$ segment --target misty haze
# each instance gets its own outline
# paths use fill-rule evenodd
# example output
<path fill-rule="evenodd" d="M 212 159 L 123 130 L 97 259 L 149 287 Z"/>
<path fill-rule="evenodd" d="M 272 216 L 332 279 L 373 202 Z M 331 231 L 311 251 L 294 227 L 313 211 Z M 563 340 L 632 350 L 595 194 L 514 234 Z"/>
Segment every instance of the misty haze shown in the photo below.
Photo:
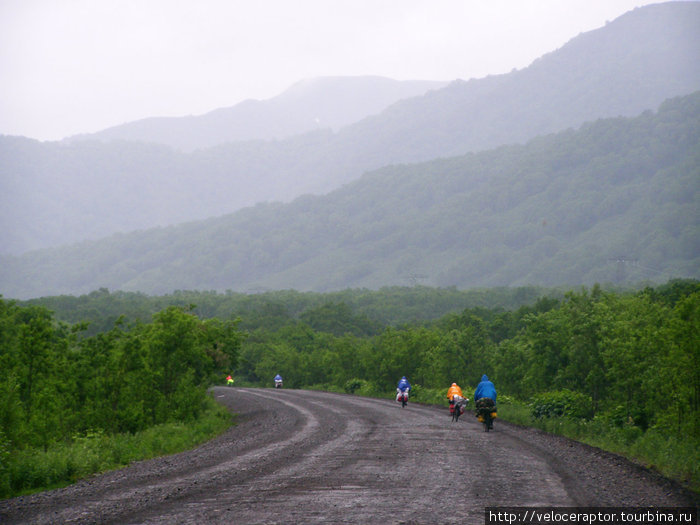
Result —
<path fill-rule="evenodd" d="M 8 0 L 0 3 L 0 378 L 0 523 L 483 523 L 490 508 L 544 509 L 587 518 L 586 508 L 606 512 L 655 513 L 671 521 L 696 519 L 700 492 L 700 30 L 700 1 L 599 0 L 466 2 L 298 0 L 149 2 Z"/>
<path fill-rule="evenodd" d="M 639 8 L 598 29 L 580 35 L 521 70 L 485 78 L 450 82 L 396 81 L 380 77 L 326 77 L 299 82 L 272 99 L 245 102 L 195 117 L 146 119 L 55 143 L 8 136 L 0 138 L 0 155 L 6 168 L 2 181 L 0 248 L 4 254 L 0 284 L 8 296 L 88 292 L 99 287 L 161 293 L 183 288 L 245 291 L 252 288 L 291 288 L 316 291 L 409 284 L 411 275 L 425 276 L 421 283 L 434 286 L 572 285 L 698 276 L 697 202 L 698 180 L 692 157 L 697 139 L 697 115 L 691 94 L 700 86 L 699 3 L 671 3 Z M 663 105 L 680 104 L 688 108 L 681 123 Z M 657 135 L 646 121 L 669 127 L 667 135 Z M 675 140 L 675 125 L 687 130 L 685 143 Z M 656 151 L 667 138 L 671 149 Z M 669 100 L 688 95 L 684 102 Z"/>

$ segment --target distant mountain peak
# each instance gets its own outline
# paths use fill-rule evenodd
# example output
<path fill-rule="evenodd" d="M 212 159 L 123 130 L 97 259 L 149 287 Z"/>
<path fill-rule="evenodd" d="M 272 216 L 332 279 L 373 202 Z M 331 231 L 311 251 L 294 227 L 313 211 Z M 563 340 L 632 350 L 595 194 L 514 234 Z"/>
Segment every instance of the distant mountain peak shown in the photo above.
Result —
<path fill-rule="evenodd" d="M 419 85 L 416 96 L 401 98 L 408 83 L 379 77 L 321 77 L 294 84 L 286 93 L 265 101 L 251 100 L 197 117 L 147 119 L 91 136 L 104 142 L 55 144 L 0 138 L 0 225 L 0 253 L 15 253 L 128 231 L 219 216 L 262 202 L 288 202 L 302 194 L 326 194 L 377 168 L 445 158 L 527 141 L 603 118 L 635 115 L 657 108 L 664 100 L 700 90 L 700 2 L 675 2 L 642 7 L 596 30 L 582 34 L 523 69 L 511 73 L 450 83 L 441 89 Z M 167 143 L 188 153 L 163 146 L 145 145 L 144 141 Z M 390 94 L 381 102 L 382 88 Z"/>
<path fill-rule="evenodd" d="M 304 79 L 294 84 L 279 95 L 265 100 L 248 99 L 230 107 L 218 108 L 199 116 L 175 117 L 154 117 L 123 124 L 92 134 L 83 134 L 65 139 L 70 142 L 78 140 L 126 140 L 165 144 L 176 149 L 191 151 L 236 141 L 281 139 L 305 133 L 323 127 L 337 129 L 378 113 L 399 100 L 421 95 L 429 90 L 443 87 L 447 82 L 431 81 L 399 81 L 377 76 L 326 76 Z"/>

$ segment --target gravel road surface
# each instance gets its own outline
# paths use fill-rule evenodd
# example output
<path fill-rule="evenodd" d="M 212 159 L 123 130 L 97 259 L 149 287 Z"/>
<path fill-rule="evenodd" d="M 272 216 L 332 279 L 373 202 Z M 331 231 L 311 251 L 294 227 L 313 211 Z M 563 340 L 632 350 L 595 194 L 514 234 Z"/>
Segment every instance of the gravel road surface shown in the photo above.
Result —
<path fill-rule="evenodd" d="M 494 431 L 486 433 L 470 414 L 453 424 L 446 408 L 411 404 L 403 408 L 392 400 L 379 400 L 313 391 L 215 387 L 211 394 L 237 415 L 237 425 L 219 437 L 194 450 L 149 461 L 138 462 L 120 470 L 93 477 L 62 489 L 0 501 L 0 524 L 116 523 L 121 524 L 276 524 L 342 523 L 361 524 L 483 524 L 485 506 L 622 506 L 697 507 L 699 498 L 676 484 L 619 457 L 579 443 L 496 420 Z"/>

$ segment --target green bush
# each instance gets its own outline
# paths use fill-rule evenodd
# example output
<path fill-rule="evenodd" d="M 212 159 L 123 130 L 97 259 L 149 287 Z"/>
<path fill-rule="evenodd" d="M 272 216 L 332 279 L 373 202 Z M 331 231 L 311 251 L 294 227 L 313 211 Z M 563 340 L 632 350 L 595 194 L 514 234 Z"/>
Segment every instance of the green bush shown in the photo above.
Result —
<path fill-rule="evenodd" d="M 631 426 L 638 427 L 645 431 L 648 427 L 648 417 L 646 413 L 643 409 L 637 408 L 630 410 L 626 407 L 622 405 L 618 405 L 610 408 L 601 414 L 596 416 L 596 418 L 600 418 L 616 427 L 622 428 L 626 428 Z"/>
<path fill-rule="evenodd" d="M 545 392 L 534 397 L 532 404 L 532 416 L 537 419 L 566 416 L 571 418 L 580 419 L 585 419 L 591 417 L 592 407 L 591 399 L 583 394 L 568 390 L 560 390 L 562 391 Z"/>
<path fill-rule="evenodd" d="M 413 400 L 420 402 L 424 402 L 424 398 L 425 398 L 429 391 L 419 384 L 411 384 L 410 397 Z"/>
<path fill-rule="evenodd" d="M 498 395 L 498 418 L 520 425 L 529 426 L 533 426 L 533 419 L 531 413 L 531 407 L 524 403 L 518 402 L 507 396 Z"/>
<path fill-rule="evenodd" d="M 447 400 L 446 396 L 447 388 L 441 389 L 428 388 L 420 385 L 414 385 L 412 389 L 412 395 L 415 400 L 421 403 L 428 404 L 442 405 L 447 406 Z"/>
<path fill-rule="evenodd" d="M 365 382 L 360 388 L 355 391 L 356 395 L 368 397 L 384 397 L 383 392 L 373 383 L 369 382 Z"/>
<path fill-rule="evenodd" d="M 360 390 L 366 389 L 369 383 L 365 379 L 353 378 L 346 381 L 344 385 L 344 392 L 351 394 L 356 394 Z"/>
<path fill-rule="evenodd" d="M 0 432 L 0 496 L 9 493 L 10 489 L 10 475 L 9 470 L 10 448 L 10 444 L 9 440 L 5 436 L 1 429 Z"/>

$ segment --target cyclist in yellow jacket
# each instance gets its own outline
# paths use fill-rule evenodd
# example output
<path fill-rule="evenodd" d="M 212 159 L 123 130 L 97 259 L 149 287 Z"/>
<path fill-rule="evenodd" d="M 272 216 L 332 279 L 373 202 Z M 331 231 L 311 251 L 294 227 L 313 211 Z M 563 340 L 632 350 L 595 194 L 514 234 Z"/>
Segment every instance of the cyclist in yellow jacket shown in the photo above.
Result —
<path fill-rule="evenodd" d="M 447 396 L 449 403 L 450 413 L 452 414 L 454 410 L 458 410 L 463 414 L 463 408 L 467 401 L 462 392 L 461 388 L 456 383 L 452 383 L 450 387 L 447 392 Z"/>
<path fill-rule="evenodd" d="M 451 405 L 454 401 L 454 396 L 457 395 L 462 398 L 464 397 L 461 389 L 456 383 L 452 383 L 450 387 L 447 392 L 447 398 Z"/>

